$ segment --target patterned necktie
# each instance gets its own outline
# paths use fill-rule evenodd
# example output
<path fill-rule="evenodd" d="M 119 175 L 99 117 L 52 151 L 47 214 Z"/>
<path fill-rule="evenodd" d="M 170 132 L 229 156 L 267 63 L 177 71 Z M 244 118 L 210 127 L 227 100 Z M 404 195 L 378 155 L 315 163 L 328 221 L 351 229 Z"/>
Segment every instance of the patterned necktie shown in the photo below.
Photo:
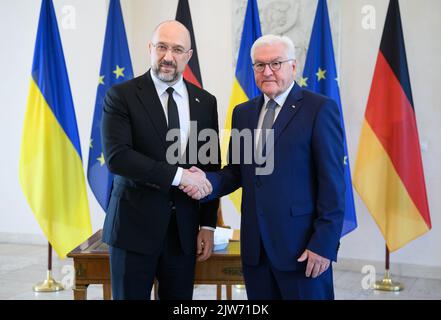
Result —
<path fill-rule="evenodd" d="M 259 139 L 257 147 L 258 155 L 264 157 L 266 152 L 265 147 L 267 140 L 268 135 L 268 131 L 272 128 L 274 122 L 275 114 L 275 110 L 278 105 L 277 104 L 272 98 L 271 100 L 269 100 L 266 106 L 266 112 L 263 120 Z"/>

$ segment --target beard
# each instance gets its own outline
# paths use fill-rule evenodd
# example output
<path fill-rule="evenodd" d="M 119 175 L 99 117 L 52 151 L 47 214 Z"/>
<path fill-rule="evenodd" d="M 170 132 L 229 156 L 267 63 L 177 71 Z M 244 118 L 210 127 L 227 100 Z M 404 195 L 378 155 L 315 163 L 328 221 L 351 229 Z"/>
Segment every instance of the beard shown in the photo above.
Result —
<path fill-rule="evenodd" d="M 174 82 L 179 78 L 180 74 L 177 70 L 177 65 L 172 61 L 162 61 L 158 64 L 153 65 L 152 69 L 156 77 L 162 81 L 167 83 Z M 162 72 L 161 69 L 162 66 L 174 67 L 174 72 L 168 73 Z"/>

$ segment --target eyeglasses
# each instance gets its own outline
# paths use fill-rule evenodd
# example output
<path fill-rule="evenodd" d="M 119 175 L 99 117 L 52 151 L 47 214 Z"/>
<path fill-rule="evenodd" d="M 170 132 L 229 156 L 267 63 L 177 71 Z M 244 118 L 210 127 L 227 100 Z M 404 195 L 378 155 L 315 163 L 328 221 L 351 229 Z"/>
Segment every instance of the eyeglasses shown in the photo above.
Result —
<path fill-rule="evenodd" d="M 264 71 L 267 64 L 272 71 L 277 71 L 281 69 L 282 63 L 290 61 L 292 61 L 295 59 L 287 59 L 289 60 L 279 61 L 273 61 L 268 63 L 258 62 L 254 63 L 253 65 L 253 69 L 257 72 L 262 72 Z"/>
<path fill-rule="evenodd" d="M 170 50 L 173 55 L 180 56 L 190 51 L 192 49 L 186 50 L 185 50 L 181 47 L 170 47 L 162 43 L 158 43 L 156 44 L 152 44 L 155 48 L 157 53 L 160 55 L 164 55 Z"/>

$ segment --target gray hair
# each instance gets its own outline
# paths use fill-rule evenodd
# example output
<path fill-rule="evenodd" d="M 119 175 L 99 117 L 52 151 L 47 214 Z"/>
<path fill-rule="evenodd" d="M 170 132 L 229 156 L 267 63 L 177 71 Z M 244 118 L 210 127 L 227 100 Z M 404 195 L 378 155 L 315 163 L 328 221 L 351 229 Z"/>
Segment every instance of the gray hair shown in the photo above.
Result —
<path fill-rule="evenodd" d="M 253 44 L 251 48 L 251 52 L 250 53 L 252 62 L 254 63 L 254 54 L 255 50 L 257 47 L 274 45 L 280 43 L 284 45 L 286 49 L 287 57 L 288 59 L 292 59 L 295 60 L 295 48 L 294 44 L 291 39 L 286 36 L 282 36 L 269 34 L 259 37 Z"/>

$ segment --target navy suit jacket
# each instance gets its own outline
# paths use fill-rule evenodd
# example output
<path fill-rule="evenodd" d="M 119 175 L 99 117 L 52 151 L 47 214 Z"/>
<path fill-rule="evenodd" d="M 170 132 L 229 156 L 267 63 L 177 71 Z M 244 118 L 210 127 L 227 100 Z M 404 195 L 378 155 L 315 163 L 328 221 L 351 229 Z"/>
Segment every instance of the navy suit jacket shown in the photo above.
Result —
<path fill-rule="evenodd" d="M 261 241 L 273 266 L 282 271 L 297 270 L 304 268 L 306 262 L 300 263 L 296 261 L 306 248 L 329 259 L 336 261 L 344 214 L 345 196 L 343 134 L 338 106 L 333 100 L 303 89 L 295 83 L 273 125 L 274 133 L 274 171 L 268 175 L 256 175 L 257 163 L 246 164 L 244 160 L 244 143 L 236 145 L 236 150 L 232 150 L 233 145 L 230 140 L 229 153 L 229 164 L 220 171 L 206 174 L 213 186 L 213 192 L 207 200 L 222 196 L 242 187 L 241 224 L 241 252 L 243 263 L 249 265 L 259 264 Z M 257 126 L 259 115 L 265 99 L 261 96 L 239 105 L 234 109 L 232 119 L 232 128 L 240 130 L 253 129 L 253 147 L 255 144 L 254 130 Z M 232 152 L 240 152 L 240 163 L 232 163 Z"/>

